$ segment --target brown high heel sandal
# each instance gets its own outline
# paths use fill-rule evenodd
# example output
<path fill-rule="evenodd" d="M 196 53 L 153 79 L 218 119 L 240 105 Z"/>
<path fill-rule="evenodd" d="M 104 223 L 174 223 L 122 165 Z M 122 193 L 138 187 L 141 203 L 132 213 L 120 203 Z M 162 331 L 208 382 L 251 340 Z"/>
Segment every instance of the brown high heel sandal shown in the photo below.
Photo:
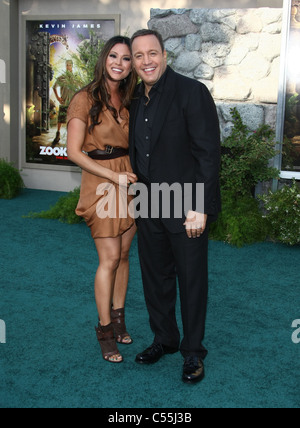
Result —
<path fill-rule="evenodd" d="M 97 328 L 96 326 L 95 329 L 102 353 L 104 359 L 112 363 L 120 363 L 124 361 L 117 347 L 114 331 L 112 324 L 104 327 L 101 326 L 100 321 Z M 121 360 L 113 360 L 112 357 L 120 355 Z"/>
<path fill-rule="evenodd" d="M 125 312 L 124 308 L 115 310 L 112 307 L 111 312 L 111 319 L 114 330 L 115 336 L 117 343 L 128 345 L 129 345 L 133 343 L 133 341 L 130 336 L 126 329 L 125 320 Z M 126 338 L 130 339 L 130 341 L 123 342 Z"/>

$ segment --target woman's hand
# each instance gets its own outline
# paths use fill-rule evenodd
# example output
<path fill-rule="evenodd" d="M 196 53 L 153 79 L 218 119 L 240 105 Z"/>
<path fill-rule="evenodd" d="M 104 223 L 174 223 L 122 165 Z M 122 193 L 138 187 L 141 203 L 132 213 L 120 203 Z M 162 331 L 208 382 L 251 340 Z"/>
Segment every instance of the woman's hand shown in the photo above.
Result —
<path fill-rule="evenodd" d="M 123 172 L 121 173 L 114 173 L 112 179 L 113 182 L 119 185 L 124 187 L 128 187 L 132 184 L 136 183 L 138 181 L 138 177 L 133 173 L 129 172 Z"/>

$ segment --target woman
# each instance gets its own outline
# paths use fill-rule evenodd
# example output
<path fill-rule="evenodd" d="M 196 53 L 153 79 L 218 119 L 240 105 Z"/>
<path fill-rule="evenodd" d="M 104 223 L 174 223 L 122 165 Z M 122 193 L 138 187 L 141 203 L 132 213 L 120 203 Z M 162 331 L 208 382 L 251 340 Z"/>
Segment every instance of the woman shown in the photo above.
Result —
<path fill-rule="evenodd" d="M 119 197 L 116 196 L 116 219 L 99 215 L 99 207 L 106 195 L 98 189 L 106 183 L 114 186 L 117 195 L 119 191 L 126 195 L 126 209 L 128 204 L 127 186 L 137 181 L 136 175 L 132 173 L 128 152 L 129 115 L 128 108 L 138 79 L 132 67 L 130 40 L 125 37 L 117 36 L 108 41 L 103 49 L 95 69 L 95 76 L 93 82 L 76 94 L 70 104 L 68 111 L 68 158 L 82 168 L 82 182 L 80 199 L 75 213 L 84 218 L 91 230 L 99 256 L 99 265 L 95 280 L 95 295 L 99 318 L 99 324 L 96 331 L 104 359 L 113 363 L 119 363 L 123 360 L 116 343 L 131 344 L 132 340 L 126 330 L 124 314 L 124 309 L 129 276 L 129 250 L 136 231 L 134 219 L 128 215 L 119 216 Z"/>

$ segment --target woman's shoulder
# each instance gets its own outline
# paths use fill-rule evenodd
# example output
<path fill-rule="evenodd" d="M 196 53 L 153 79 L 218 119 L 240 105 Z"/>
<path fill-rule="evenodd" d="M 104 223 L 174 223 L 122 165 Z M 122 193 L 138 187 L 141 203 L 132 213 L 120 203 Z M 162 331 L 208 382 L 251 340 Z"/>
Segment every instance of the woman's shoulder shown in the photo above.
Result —
<path fill-rule="evenodd" d="M 82 89 L 74 95 L 71 101 L 73 104 L 85 102 L 90 103 L 90 99 L 89 94 L 87 89 Z"/>
<path fill-rule="evenodd" d="M 68 110 L 67 119 L 68 123 L 72 118 L 78 118 L 86 122 L 87 124 L 89 112 L 91 107 L 91 102 L 87 90 L 82 89 L 84 90 L 82 90 L 75 94 L 71 101 Z"/>

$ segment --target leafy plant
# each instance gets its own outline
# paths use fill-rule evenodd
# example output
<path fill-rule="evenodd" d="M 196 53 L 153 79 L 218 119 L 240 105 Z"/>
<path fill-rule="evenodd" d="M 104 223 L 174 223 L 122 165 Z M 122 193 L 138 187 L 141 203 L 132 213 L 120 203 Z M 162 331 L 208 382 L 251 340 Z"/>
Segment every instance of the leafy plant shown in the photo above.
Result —
<path fill-rule="evenodd" d="M 294 165 L 299 155 L 295 144 L 289 139 L 285 136 L 284 139 L 282 146 L 282 169 L 286 171 L 293 171 L 295 170 Z"/>
<path fill-rule="evenodd" d="M 80 87 L 84 87 L 93 81 L 94 77 L 95 67 L 97 63 L 102 50 L 105 44 L 105 42 L 99 38 L 95 32 L 90 31 L 90 39 L 88 40 L 82 35 L 79 34 L 79 38 L 82 40 L 77 49 L 77 52 L 72 54 L 71 57 L 75 65 L 78 72 L 77 78 L 80 82 Z"/>
<path fill-rule="evenodd" d="M 296 245 L 300 243 L 300 189 L 295 179 L 291 185 L 285 185 L 282 189 L 275 192 L 269 192 L 269 194 L 260 196 L 260 198 L 264 203 L 266 214 L 265 218 L 268 223 L 270 236 L 273 240 L 281 242 L 288 245 Z"/>
<path fill-rule="evenodd" d="M 268 235 L 268 224 L 261 211 L 259 202 L 254 196 L 255 186 L 259 183 L 279 177 L 279 171 L 270 166 L 270 161 L 275 155 L 275 135 L 271 128 L 265 125 L 261 126 L 256 132 L 251 132 L 243 122 L 238 110 L 234 107 L 231 111 L 234 126 L 231 134 L 222 144 L 223 151 L 221 172 L 220 176 L 222 193 L 222 211 L 217 222 L 211 226 L 211 238 L 223 241 L 239 247 L 256 242 L 264 241 Z"/>
<path fill-rule="evenodd" d="M 250 195 L 241 195 L 237 197 L 230 191 L 226 190 L 222 190 L 222 211 L 219 216 L 218 221 L 210 226 L 210 238 L 216 240 L 220 240 L 238 247 L 266 240 L 268 233 L 267 223 L 261 212 L 258 201 Z"/>
<path fill-rule="evenodd" d="M 64 223 L 73 224 L 77 224 L 83 221 L 83 219 L 75 214 L 75 210 L 77 206 L 80 194 L 80 188 L 78 187 L 64 196 L 59 199 L 56 204 L 47 211 L 43 211 L 39 213 L 31 213 L 26 217 L 29 218 L 56 219 Z"/>
<path fill-rule="evenodd" d="M 274 139 L 275 135 L 273 131 L 269 126 L 263 125 L 255 132 L 251 132 L 243 122 L 237 109 L 235 107 L 231 112 L 233 119 L 234 126 L 231 135 L 226 138 L 222 146 L 223 150 L 221 174 L 221 185 L 224 190 L 228 190 L 237 195 L 248 195 L 252 193 L 254 188 L 258 183 L 274 179 L 279 177 L 279 171 L 269 165 L 270 161 L 276 154 Z"/>
<path fill-rule="evenodd" d="M 3 159 L 0 159 L 0 199 L 11 199 L 17 196 L 22 188 L 25 187 L 21 176 L 19 170 L 14 167 L 13 164 L 8 162 Z"/>

